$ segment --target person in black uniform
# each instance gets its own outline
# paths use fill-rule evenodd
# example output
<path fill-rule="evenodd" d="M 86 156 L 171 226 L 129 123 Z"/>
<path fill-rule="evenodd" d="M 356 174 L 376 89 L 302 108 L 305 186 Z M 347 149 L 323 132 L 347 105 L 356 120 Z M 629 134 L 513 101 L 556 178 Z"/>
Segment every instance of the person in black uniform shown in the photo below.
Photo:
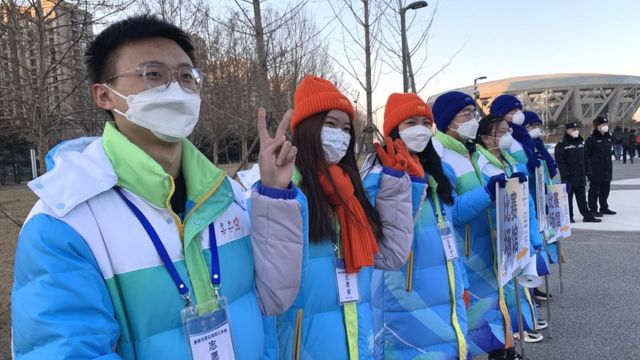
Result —
<path fill-rule="evenodd" d="M 573 207 L 573 195 L 575 195 L 579 210 L 583 217 L 583 222 L 601 222 L 601 220 L 595 217 L 593 213 L 589 208 L 587 203 L 585 191 L 587 169 L 588 163 L 585 158 L 583 139 L 580 135 L 578 128 L 582 125 L 576 121 L 565 124 L 565 134 L 562 140 L 556 145 L 554 154 L 562 182 L 566 184 L 569 199 L 570 221 L 574 224 Z"/>
<path fill-rule="evenodd" d="M 608 122 L 607 118 L 603 116 L 599 116 L 593 122 L 594 129 L 592 133 L 585 142 L 585 153 L 587 160 L 587 176 L 589 180 L 588 205 L 596 217 L 600 217 L 604 214 L 609 215 L 615 215 L 617 212 L 610 210 L 607 202 L 610 190 L 610 185 L 612 178 L 612 160 L 611 156 L 612 150 L 612 141 L 611 136 L 608 131 Z M 600 206 L 598 212 L 598 201 Z"/>

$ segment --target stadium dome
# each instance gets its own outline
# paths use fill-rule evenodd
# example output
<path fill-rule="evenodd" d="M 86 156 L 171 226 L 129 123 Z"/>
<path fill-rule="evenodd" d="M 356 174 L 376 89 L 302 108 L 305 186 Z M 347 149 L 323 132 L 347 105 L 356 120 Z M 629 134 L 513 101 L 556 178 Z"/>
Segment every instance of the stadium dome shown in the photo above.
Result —
<path fill-rule="evenodd" d="M 543 75 L 516 77 L 479 83 L 477 87 L 478 104 L 486 114 L 492 102 L 500 94 L 510 94 L 519 98 L 526 109 L 537 112 L 550 127 L 554 127 L 576 119 L 586 125 L 590 125 L 595 118 L 601 115 L 608 116 L 609 122 L 618 125 L 631 125 L 633 116 L 640 107 L 640 76 L 597 74 L 551 74 Z M 456 89 L 474 96 L 474 86 Z M 437 95 L 428 98 L 428 102 L 432 104 Z"/>

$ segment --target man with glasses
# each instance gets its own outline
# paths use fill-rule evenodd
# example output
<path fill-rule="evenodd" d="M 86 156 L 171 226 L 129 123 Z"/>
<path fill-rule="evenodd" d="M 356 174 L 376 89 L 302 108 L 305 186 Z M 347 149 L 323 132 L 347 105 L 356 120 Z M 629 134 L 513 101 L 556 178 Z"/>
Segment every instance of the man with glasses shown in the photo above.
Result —
<path fill-rule="evenodd" d="M 258 132 L 261 142 L 259 161 L 261 179 L 252 194 L 250 213 L 242 188 L 212 163 L 187 140 L 198 120 L 203 76 L 194 65 L 194 49 L 186 32 L 153 16 L 139 16 L 112 24 L 94 39 L 85 57 L 95 103 L 112 117 L 101 137 L 71 140 L 54 148 L 47 157 L 52 159 L 50 171 L 28 184 L 39 198 L 21 232 L 16 251 L 14 288 L 12 292 L 13 350 L 15 358 L 73 359 L 185 359 L 192 358 L 257 359 L 263 355 L 266 341 L 262 315 L 274 315 L 287 309 L 296 297 L 300 279 L 303 246 L 301 202 L 302 195 L 290 181 L 297 150 L 284 137 L 293 111 L 287 112 L 273 139 L 267 132 L 263 108 L 258 111 Z"/>

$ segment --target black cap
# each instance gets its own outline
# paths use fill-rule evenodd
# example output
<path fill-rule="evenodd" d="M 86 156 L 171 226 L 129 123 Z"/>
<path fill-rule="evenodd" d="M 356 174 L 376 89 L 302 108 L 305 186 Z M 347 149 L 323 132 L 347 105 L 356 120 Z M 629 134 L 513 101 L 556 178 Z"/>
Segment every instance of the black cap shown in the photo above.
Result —
<path fill-rule="evenodd" d="M 575 121 L 573 122 L 572 122 L 565 124 L 565 129 L 576 128 L 578 128 L 582 126 L 580 122 Z"/>
<path fill-rule="evenodd" d="M 594 124 L 599 125 L 608 123 L 608 120 L 606 116 L 599 116 L 595 118 L 593 122 Z"/>

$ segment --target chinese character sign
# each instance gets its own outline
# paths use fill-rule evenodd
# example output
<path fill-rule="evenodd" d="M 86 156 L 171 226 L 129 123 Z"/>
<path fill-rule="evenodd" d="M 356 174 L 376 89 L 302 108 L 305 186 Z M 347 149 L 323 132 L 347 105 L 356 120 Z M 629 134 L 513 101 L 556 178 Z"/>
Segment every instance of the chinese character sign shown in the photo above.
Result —
<path fill-rule="evenodd" d="M 545 182 L 544 167 L 541 166 L 535 169 L 535 198 L 537 217 L 538 225 L 538 229 L 540 232 L 544 231 L 547 226 L 546 205 L 546 194 L 545 189 L 546 187 Z"/>
<path fill-rule="evenodd" d="M 547 216 L 547 220 L 549 228 L 553 229 L 557 236 L 552 239 L 549 239 L 548 242 L 555 242 L 560 237 L 567 237 L 571 236 L 571 229 L 568 202 L 568 196 L 565 184 L 557 184 L 553 185 L 550 185 L 547 197 L 549 212 Z"/>
<path fill-rule="evenodd" d="M 530 260 L 529 207 L 529 202 L 528 183 L 526 182 L 521 184 L 517 178 L 509 180 L 504 188 L 498 188 L 496 200 L 497 242 L 496 246 L 497 254 L 498 270 L 500 285 L 503 286 L 516 276 L 518 271 L 526 266 Z"/>

